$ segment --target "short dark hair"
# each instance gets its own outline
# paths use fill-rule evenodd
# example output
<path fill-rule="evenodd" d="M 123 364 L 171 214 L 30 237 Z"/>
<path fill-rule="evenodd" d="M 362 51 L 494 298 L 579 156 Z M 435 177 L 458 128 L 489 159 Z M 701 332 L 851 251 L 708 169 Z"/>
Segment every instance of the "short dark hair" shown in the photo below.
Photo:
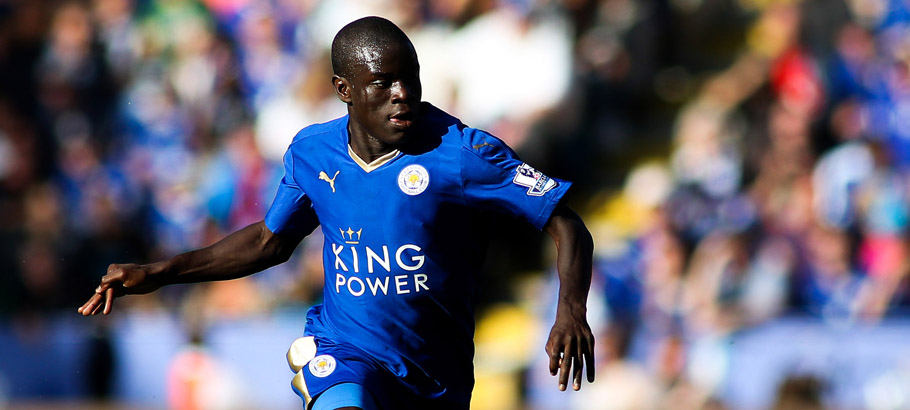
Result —
<path fill-rule="evenodd" d="M 392 44 L 407 44 L 414 53 L 413 44 L 404 32 L 392 22 L 384 18 L 371 16 L 356 20 L 346 25 L 336 35 L 331 46 L 331 61 L 334 74 L 344 78 L 350 78 L 353 65 L 362 63 L 363 51 L 371 51 L 380 52 L 385 45 Z"/>

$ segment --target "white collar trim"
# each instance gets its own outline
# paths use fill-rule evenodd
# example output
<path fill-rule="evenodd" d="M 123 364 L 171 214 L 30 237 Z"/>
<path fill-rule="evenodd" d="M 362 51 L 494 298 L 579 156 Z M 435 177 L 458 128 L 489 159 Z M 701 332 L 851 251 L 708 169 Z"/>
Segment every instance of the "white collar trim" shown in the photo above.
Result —
<path fill-rule="evenodd" d="M 396 157 L 400 154 L 400 151 L 396 149 L 386 154 L 381 156 L 373 161 L 368 163 L 358 156 L 353 150 L 350 144 L 348 144 L 348 152 L 353 161 L 358 165 L 366 172 L 368 173 L 380 167 Z"/>

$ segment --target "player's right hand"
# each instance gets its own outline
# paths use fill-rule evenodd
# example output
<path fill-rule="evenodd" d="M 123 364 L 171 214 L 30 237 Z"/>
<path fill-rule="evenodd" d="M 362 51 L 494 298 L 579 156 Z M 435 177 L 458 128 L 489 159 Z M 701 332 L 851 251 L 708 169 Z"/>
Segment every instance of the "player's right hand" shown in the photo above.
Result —
<path fill-rule="evenodd" d="M 106 315 L 111 312 L 114 299 L 127 294 L 143 294 L 151 292 L 161 287 L 163 283 L 155 279 L 156 265 L 113 264 L 108 267 L 107 273 L 101 280 L 100 284 L 86 303 L 76 310 L 85 316 L 101 313 Z"/>

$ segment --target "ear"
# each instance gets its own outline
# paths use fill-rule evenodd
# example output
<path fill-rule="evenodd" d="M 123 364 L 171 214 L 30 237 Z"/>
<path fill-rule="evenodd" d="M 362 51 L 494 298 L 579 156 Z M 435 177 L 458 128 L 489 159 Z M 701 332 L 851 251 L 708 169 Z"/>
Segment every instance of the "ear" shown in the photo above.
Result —
<path fill-rule="evenodd" d="M 352 101 L 351 96 L 351 89 L 350 82 L 346 79 L 337 75 L 332 76 L 333 87 L 337 97 L 343 102 L 350 105 Z"/>

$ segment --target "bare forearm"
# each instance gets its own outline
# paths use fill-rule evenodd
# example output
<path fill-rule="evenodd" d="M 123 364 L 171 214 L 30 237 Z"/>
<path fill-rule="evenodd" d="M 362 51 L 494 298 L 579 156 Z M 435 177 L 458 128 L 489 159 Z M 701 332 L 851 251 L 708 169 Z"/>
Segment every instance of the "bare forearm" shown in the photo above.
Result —
<path fill-rule="evenodd" d="M 181 254 L 167 260 L 152 265 L 164 284 L 187 283 L 235 279 L 249 275 L 286 261 L 299 241 L 280 237 L 270 232 L 263 222 L 258 222 L 235 232 L 208 247 Z"/>
<path fill-rule="evenodd" d="M 236 279 L 259 271 L 287 260 L 302 237 L 291 237 L 274 234 L 260 221 L 231 234 L 211 246 L 179 255 L 167 260 L 146 265 L 128 264 L 112 264 L 89 300 L 79 308 L 78 312 L 84 315 L 110 314 L 115 298 L 130 294 L 143 294 L 152 292 L 163 286 L 171 284 Z"/>
<path fill-rule="evenodd" d="M 558 310 L 568 309 L 577 310 L 584 313 L 591 280 L 593 249 L 593 241 L 591 236 L 581 219 L 569 208 L 562 206 L 556 210 L 545 228 L 555 242 L 557 249 L 557 268 L 560 285 L 559 289 Z"/>

